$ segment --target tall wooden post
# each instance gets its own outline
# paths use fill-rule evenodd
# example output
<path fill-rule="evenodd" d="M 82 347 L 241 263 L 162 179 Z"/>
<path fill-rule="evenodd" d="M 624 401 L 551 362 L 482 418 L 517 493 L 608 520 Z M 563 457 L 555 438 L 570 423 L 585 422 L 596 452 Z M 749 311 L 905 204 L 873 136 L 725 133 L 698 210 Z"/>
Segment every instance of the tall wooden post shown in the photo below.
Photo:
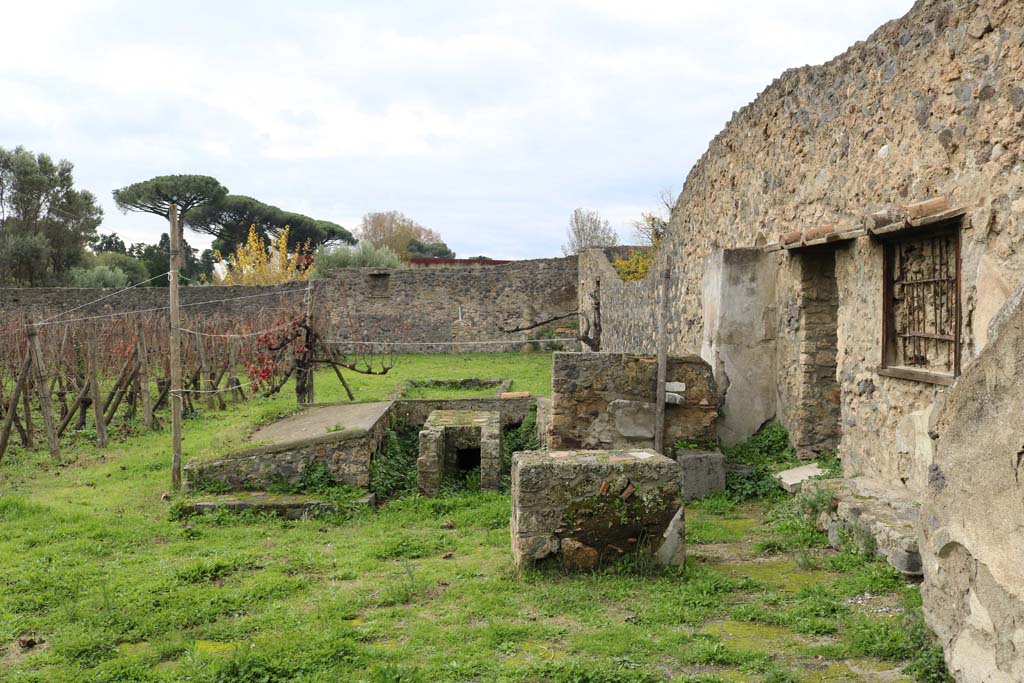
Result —
<path fill-rule="evenodd" d="M 153 409 L 149 383 L 150 379 L 150 374 L 147 349 L 143 325 L 140 320 L 136 326 L 136 336 L 139 364 L 138 385 L 140 393 L 144 424 L 147 429 L 153 429 Z"/>
<path fill-rule="evenodd" d="M 33 378 L 31 370 L 22 394 L 22 405 L 25 422 L 24 429 L 24 447 L 28 449 L 34 449 L 34 423 L 32 415 L 30 392 L 34 383 Z M 30 348 L 26 346 L 25 359 L 31 369 L 32 363 L 32 353 Z"/>
<path fill-rule="evenodd" d="M 170 233 L 169 305 L 170 311 L 169 350 L 171 383 L 170 390 L 170 398 L 172 413 L 172 490 L 180 490 L 182 483 L 181 463 L 182 457 L 182 430 L 183 390 L 181 361 L 179 289 L 178 276 L 182 263 L 182 238 L 177 205 L 172 203 L 169 211 Z"/>
<path fill-rule="evenodd" d="M 61 464 L 61 458 L 59 440 L 57 433 L 57 427 L 54 416 L 49 386 L 47 379 L 41 344 L 38 337 L 38 332 L 35 326 L 31 325 L 28 329 L 30 352 L 35 370 L 37 389 L 40 401 L 40 407 L 44 422 L 50 455 L 56 463 Z"/>
<path fill-rule="evenodd" d="M 9 438 L 18 407 L 19 399 L 24 390 L 29 374 L 31 362 L 29 356 L 26 355 L 15 383 L 12 395 L 6 409 L 3 425 L 0 429 L 0 458 L 1 460 L 6 450 Z"/>
<path fill-rule="evenodd" d="M 657 319 L 657 369 L 655 423 L 655 451 L 664 454 L 665 411 L 666 397 L 667 362 L 667 348 L 668 344 L 667 327 L 670 272 L 667 267 L 663 272 L 659 286 L 659 307 Z"/>
<path fill-rule="evenodd" d="M 311 330 L 313 326 L 313 298 L 312 279 L 307 286 L 304 298 L 305 307 L 304 318 L 306 329 L 304 341 L 305 350 L 300 356 L 299 365 L 297 375 L 297 403 L 302 404 L 314 404 L 314 375 L 315 365 L 313 361 L 312 337 Z"/>
<path fill-rule="evenodd" d="M 87 356 L 89 392 L 91 396 L 97 436 L 98 447 L 105 447 L 107 443 L 106 423 L 103 398 L 101 394 L 98 376 L 99 372 L 99 365 L 96 344 L 96 332 L 94 328 L 87 338 Z"/>

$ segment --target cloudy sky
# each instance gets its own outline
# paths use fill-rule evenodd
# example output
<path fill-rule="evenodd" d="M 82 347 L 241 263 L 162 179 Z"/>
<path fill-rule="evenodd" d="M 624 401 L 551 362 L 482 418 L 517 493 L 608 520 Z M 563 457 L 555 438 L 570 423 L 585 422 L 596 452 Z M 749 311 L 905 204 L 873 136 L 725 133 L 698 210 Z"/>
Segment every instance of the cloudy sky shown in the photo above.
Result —
<path fill-rule="evenodd" d="M 366 211 L 397 209 L 439 232 L 460 256 L 537 257 L 559 255 L 568 216 L 574 207 L 597 209 L 629 240 L 629 222 L 654 206 L 660 189 L 679 190 L 689 169 L 728 119 L 786 68 L 825 61 L 911 8 L 912 0 L 673 0 L 612 0 L 295 2 L 181 0 L 170 3 L 105 0 L 0 0 L 3 36 L 0 46 L 0 147 L 23 146 L 73 161 L 79 185 L 98 195 L 107 213 L 102 232 L 116 231 L 128 241 L 154 241 L 165 227 L 157 217 L 117 212 L 110 190 L 157 174 L 196 173 L 214 175 L 233 192 L 354 228 Z"/>

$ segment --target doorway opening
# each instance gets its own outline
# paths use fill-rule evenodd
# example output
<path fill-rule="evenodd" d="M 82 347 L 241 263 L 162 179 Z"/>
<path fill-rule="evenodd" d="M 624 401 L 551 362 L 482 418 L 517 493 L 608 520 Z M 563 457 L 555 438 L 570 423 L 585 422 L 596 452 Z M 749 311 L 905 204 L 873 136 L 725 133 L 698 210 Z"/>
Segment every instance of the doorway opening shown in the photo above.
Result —
<path fill-rule="evenodd" d="M 480 448 L 461 448 L 456 450 L 456 469 L 460 472 L 468 472 L 481 467 L 481 452 Z"/>

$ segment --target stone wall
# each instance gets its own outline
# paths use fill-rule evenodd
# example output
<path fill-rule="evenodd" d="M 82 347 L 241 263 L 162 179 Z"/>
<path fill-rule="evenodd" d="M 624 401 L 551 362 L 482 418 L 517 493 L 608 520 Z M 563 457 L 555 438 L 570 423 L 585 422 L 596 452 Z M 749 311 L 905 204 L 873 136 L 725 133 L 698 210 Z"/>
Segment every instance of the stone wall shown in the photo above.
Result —
<path fill-rule="evenodd" d="M 185 468 L 186 489 L 195 490 L 214 484 L 219 488 L 226 485 L 230 490 L 264 490 L 276 483 L 300 484 L 310 466 L 318 462 L 325 465 L 334 482 L 365 488 L 369 485 L 370 461 L 379 449 L 390 420 L 387 413 L 368 430 L 354 428 L 290 442 L 249 449 L 230 454 L 220 460 L 188 463 Z"/>
<path fill-rule="evenodd" d="M 524 348 L 523 341 L 543 330 L 508 331 L 558 317 L 552 326 L 575 322 L 577 305 L 577 258 L 564 258 L 518 261 L 496 266 L 391 269 L 346 269 L 332 279 L 313 282 L 316 314 L 326 316 L 331 334 L 341 340 L 393 342 L 399 352 L 516 351 Z M 306 283 L 276 287 L 183 287 L 180 293 L 185 315 L 200 314 L 210 317 L 245 315 L 262 308 L 286 307 L 301 312 Z M 0 320 L 40 319 L 70 310 L 114 291 L 108 290 L 50 288 L 0 289 Z M 74 312 L 70 317 L 100 315 L 127 310 L 162 311 L 167 305 L 167 288 L 136 288 Z M 452 346 L 447 343 L 483 340 L 511 340 L 508 345 Z M 221 299 L 235 300 L 211 304 L 205 303 Z"/>
<path fill-rule="evenodd" d="M 653 357 L 600 352 L 596 353 L 554 353 L 550 420 L 548 427 L 548 447 L 552 450 L 648 448 L 654 444 L 654 412 L 656 393 L 657 362 Z M 698 357 L 669 358 L 666 381 L 685 384 L 680 405 L 665 405 L 665 443 L 667 447 L 680 440 L 704 442 L 716 440 L 715 423 L 718 413 L 718 397 L 710 366 Z"/>
<path fill-rule="evenodd" d="M 925 565 L 924 604 L 926 619 L 943 643 L 950 671 L 961 681 L 985 681 L 989 683 L 1009 683 L 1024 680 L 1024 563 L 1024 524 L 1024 381 L 1024 286 L 993 326 L 994 337 L 944 398 L 933 425 L 936 441 L 934 461 L 929 470 L 923 510 L 920 546 Z"/>
<path fill-rule="evenodd" d="M 394 402 L 390 414 L 394 424 L 420 427 L 424 425 L 432 412 L 442 410 L 449 411 L 453 410 L 497 412 L 501 416 L 502 428 L 520 425 L 535 405 L 535 398 L 466 398 L 462 399 L 415 399 L 399 400 Z"/>
<path fill-rule="evenodd" d="M 789 385 L 795 390 L 796 403 L 792 423 L 791 439 L 795 447 L 818 452 L 835 449 L 839 442 L 841 391 L 837 379 L 838 309 L 839 304 L 836 275 L 836 251 L 831 249 L 825 252 L 807 254 L 796 258 L 800 278 L 798 300 L 799 320 L 795 330 L 798 354 L 795 381 Z"/>
<path fill-rule="evenodd" d="M 590 249 L 579 256 L 579 278 L 578 289 L 581 332 L 585 335 L 595 329 L 599 319 L 601 332 L 600 346 L 597 350 L 616 353 L 634 353 L 655 354 L 656 329 L 655 325 L 657 292 L 653 278 L 629 282 L 623 281 L 611 264 L 611 260 L 620 256 L 614 250 Z"/>
<path fill-rule="evenodd" d="M 675 205 L 669 231 L 648 281 L 623 285 L 600 278 L 603 349 L 650 353 L 654 332 L 653 279 L 666 265 L 671 267 L 669 334 L 672 354 L 692 353 L 700 349 L 706 321 L 702 304 L 706 258 L 722 249 L 765 247 L 779 241 L 784 233 L 827 225 L 850 229 L 862 226 L 866 216 L 883 210 L 895 215 L 902 207 L 940 195 L 968 212 L 962 236 L 962 352 L 966 363 L 985 346 L 988 322 L 1024 275 L 1024 3 L 1003 0 L 920 0 L 905 17 L 889 23 L 827 64 L 789 70 L 734 116 L 693 168 Z M 847 474 L 867 476 L 913 492 L 924 489 L 932 450 L 926 429 L 929 413 L 943 386 L 884 376 L 876 372 L 881 356 L 883 248 L 867 235 L 835 249 L 836 380 L 840 393 L 839 451 Z M 833 418 L 814 409 L 810 384 L 828 380 L 800 358 L 811 339 L 804 327 L 816 314 L 807 295 L 804 260 L 815 255 L 773 251 L 775 266 L 777 418 L 795 434 L 805 434 L 808 443 L 828 444 L 835 435 L 813 432 L 812 425 Z M 581 260 L 581 311 L 587 316 L 590 267 Z"/>

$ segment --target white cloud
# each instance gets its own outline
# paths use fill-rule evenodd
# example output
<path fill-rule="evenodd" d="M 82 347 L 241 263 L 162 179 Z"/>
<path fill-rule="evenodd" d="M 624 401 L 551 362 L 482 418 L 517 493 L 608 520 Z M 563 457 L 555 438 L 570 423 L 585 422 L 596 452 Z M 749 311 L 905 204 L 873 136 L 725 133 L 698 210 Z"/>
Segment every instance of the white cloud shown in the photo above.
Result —
<path fill-rule="evenodd" d="M 630 221 L 656 201 L 662 186 L 679 188 L 689 168 L 730 115 L 788 67 L 824 61 L 911 6 L 911 0 L 802 0 L 705 2 L 638 0 L 572 0 L 452 5 L 438 3 L 282 4 L 260 0 L 244 5 L 186 3 L 187 7 L 121 0 L 26 3 L 3 1 L 5 30 L 0 145 L 22 145 L 75 161 L 79 183 L 102 197 L 108 212 L 104 228 L 151 241 L 164 227 L 157 218 L 116 213 L 109 199 L 113 187 L 163 173 L 194 172 L 218 176 L 231 190 L 354 228 L 362 212 L 395 208 L 438 230 L 459 253 L 516 257 L 557 255 L 568 214 L 576 205 L 597 208 L 628 238 Z"/>

